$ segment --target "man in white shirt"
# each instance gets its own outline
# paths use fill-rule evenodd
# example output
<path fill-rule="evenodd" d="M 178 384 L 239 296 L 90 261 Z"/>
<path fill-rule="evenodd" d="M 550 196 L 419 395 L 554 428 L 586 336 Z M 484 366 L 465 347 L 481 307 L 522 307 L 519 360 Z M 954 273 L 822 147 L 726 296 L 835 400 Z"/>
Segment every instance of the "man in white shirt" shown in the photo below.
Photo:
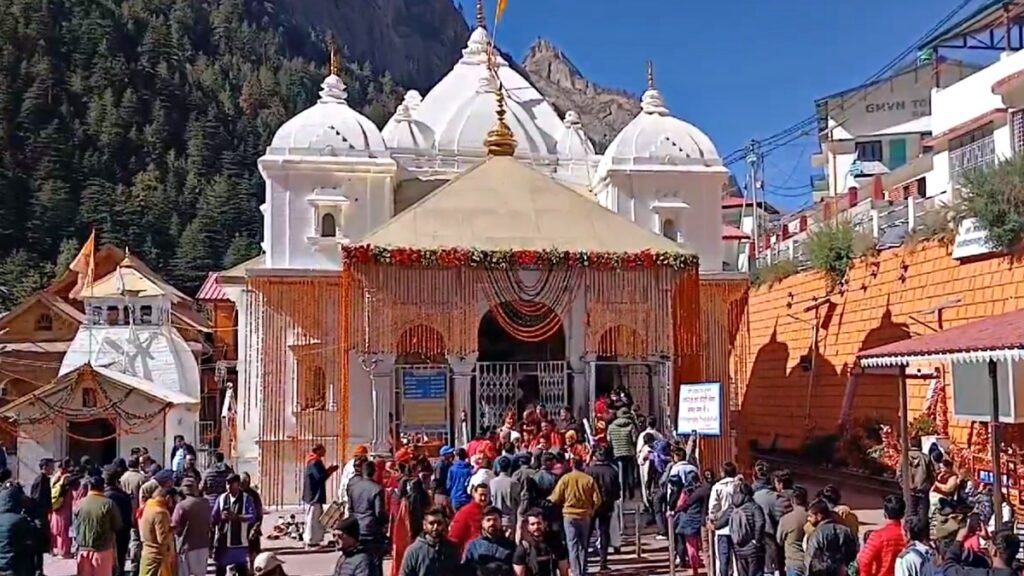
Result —
<path fill-rule="evenodd" d="M 347 500 L 347 488 L 351 481 L 357 474 L 357 468 L 356 464 L 357 460 L 368 458 L 369 451 L 365 445 L 360 445 L 355 449 L 353 457 L 343 467 L 340 479 L 339 496 L 344 502 L 344 508 L 346 515 L 350 512 Z"/>
<path fill-rule="evenodd" d="M 722 521 L 726 522 L 725 526 L 721 528 L 715 528 L 713 548 L 717 570 L 717 576 L 732 576 L 732 541 L 727 522 L 727 518 L 731 510 L 733 493 L 737 484 L 741 481 L 735 464 L 727 461 L 722 467 L 722 478 L 711 488 L 708 510 L 709 514 L 708 521 L 713 528 Z"/>

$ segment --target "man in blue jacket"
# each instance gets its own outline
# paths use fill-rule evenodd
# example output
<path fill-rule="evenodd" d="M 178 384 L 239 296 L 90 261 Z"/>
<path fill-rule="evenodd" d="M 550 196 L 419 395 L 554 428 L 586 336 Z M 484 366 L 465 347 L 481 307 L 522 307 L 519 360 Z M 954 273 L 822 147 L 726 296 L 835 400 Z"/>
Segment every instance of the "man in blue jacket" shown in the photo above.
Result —
<path fill-rule="evenodd" d="M 454 509 L 457 510 L 470 502 L 469 486 L 469 482 L 473 474 L 473 469 L 468 460 L 468 452 L 463 448 L 459 448 L 456 452 L 456 462 L 453 464 L 448 472 L 447 489 Z"/>

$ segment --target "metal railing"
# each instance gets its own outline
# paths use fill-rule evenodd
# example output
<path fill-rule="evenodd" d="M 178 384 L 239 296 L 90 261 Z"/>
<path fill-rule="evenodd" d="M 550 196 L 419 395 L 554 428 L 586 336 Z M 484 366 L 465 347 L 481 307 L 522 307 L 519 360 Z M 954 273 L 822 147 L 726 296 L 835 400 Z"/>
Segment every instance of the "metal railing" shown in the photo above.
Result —
<path fill-rule="evenodd" d="M 951 189 L 960 186 L 964 174 L 971 170 L 990 167 L 996 163 L 996 157 L 994 136 L 990 135 L 972 143 L 949 152 L 949 177 Z"/>

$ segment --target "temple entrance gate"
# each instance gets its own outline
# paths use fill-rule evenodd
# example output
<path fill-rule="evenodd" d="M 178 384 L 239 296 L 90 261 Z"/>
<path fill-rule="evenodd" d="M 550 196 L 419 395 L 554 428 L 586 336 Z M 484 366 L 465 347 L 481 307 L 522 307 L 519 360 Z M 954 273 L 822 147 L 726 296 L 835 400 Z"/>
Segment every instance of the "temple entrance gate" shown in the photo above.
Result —
<path fill-rule="evenodd" d="M 664 430 L 674 430 L 674 425 L 671 412 L 671 362 L 658 360 L 654 361 L 604 360 L 599 359 L 590 363 L 589 407 L 592 411 L 597 399 L 609 395 L 611 391 L 624 388 L 645 416 L 656 416 Z"/>
<path fill-rule="evenodd" d="M 566 336 L 561 319 L 555 311 L 541 303 L 503 303 L 493 306 L 481 319 L 478 332 L 478 355 L 473 385 L 472 414 L 466 416 L 473 425 L 473 433 L 488 427 L 499 427 L 509 411 L 514 411 L 519 418 L 528 406 L 544 405 L 552 413 L 569 402 L 568 364 L 566 360 Z"/>
<path fill-rule="evenodd" d="M 528 405 L 543 405 L 552 413 L 569 402 L 567 361 L 541 361 L 536 362 L 481 362 L 477 363 L 475 424 L 477 430 L 492 426 L 500 426 L 506 414 L 512 410 L 521 415 Z"/>

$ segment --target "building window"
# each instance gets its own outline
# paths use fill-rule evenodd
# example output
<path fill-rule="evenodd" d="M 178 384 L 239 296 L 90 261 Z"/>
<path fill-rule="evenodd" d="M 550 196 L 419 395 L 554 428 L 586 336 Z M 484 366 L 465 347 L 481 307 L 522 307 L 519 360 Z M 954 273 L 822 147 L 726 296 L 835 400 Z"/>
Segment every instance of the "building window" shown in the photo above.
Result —
<path fill-rule="evenodd" d="M 333 213 L 328 212 L 321 215 L 320 226 L 320 237 L 337 237 L 336 219 Z"/>
<path fill-rule="evenodd" d="M 881 141 L 866 141 L 864 142 L 857 142 L 855 145 L 857 161 L 865 162 L 869 161 L 876 162 L 882 162 L 883 158 L 883 147 Z"/>
<path fill-rule="evenodd" d="M 1016 154 L 1024 153 L 1024 110 L 1013 110 L 1010 115 L 1010 123 L 1012 134 L 1013 152 Z"/>
<path fill-rule="evenodd" d="M 326 374 L 323 368 L 319 366 L 309 366 L 301 371 L 302 375 L 298 383 L 297 397 L 297 402 L 299 411 L 323 410 L 326 408 L 327 390 Z"/>
<path fill-rule="evenodd" d="M 106 325 L 111 326 L 115 326 L 120 324 L 120 308 L 117 306 L 108 306 L 106 309 L 106 316 L 105 321 Z"/>
<path fill-rule="evenodd" d="M 675 225 L 673 220 L 669 219 L 663 220 L 662 229 L 662 235 L 667 238 L 674 242 L 678 242 L 678 232 Z"/>
<path fill-rule="evenodd" d="M 53 319 L 51 314 L 47 313 L 42 313 L 35 319 L 35 331 L 44 332 L 49 332 L 53 330 Z"/>
<path fill-rule="evenodd" d="M 949 145 L 949 151 L 957 150 L 989 137 L 993 135 L 993 125 L 991 122 L 950 140 Z"/>
<path fill-rule="evenodd" d="M 143 305 L 139 307 L 139 323 L 145 325 L 151 324 L 153 319 L 153 309 L 151 305 Z"/>

